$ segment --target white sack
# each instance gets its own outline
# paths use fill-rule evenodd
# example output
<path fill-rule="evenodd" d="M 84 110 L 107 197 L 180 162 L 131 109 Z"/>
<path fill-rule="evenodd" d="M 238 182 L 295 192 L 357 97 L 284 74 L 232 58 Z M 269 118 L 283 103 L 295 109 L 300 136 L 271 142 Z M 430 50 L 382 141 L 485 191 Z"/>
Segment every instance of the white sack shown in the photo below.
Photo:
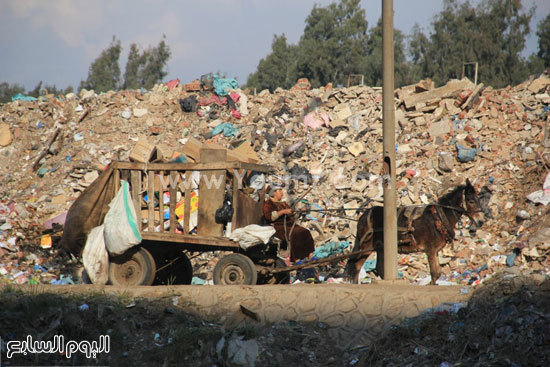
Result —
<path fill-rule="evenodd" d="M 252 224 L 245 227 L 239 228 L 234 230 L 231 235 L 231 240 L 238 242 L 241 248 L 245 249 L 245 250 L 261 241 L 265 244 L 269 242 L 269 239 L 276 233 L 275 229 L 271 226 L 263 226 Z"/>
<path fill-rule="evenodd" d="M 137 222 L 137 218 L 135 210 L 129 190 L 129 185 L 127 181 L 121 180 L 121 187 L 115 197 L 109 205 L 110 208 L 105 217 L 104 222 L 104 234 L 105 244 L 107 249 L 111 255 L 119 255 L 135 245 L 141 243 L 142 239 Z"/>
<path fill-rule="evenodd" d="M 104 226 L 100 224 L 100 226 L 93 228 L 88 235 L 86 243 L 83 252 L 83 261 L 85 270 L 93 284 L 98 284 L 105 285 L 108 280 L 108 272 L 109 264 L 108 253 L 105 246 L 104 237 Z"/>

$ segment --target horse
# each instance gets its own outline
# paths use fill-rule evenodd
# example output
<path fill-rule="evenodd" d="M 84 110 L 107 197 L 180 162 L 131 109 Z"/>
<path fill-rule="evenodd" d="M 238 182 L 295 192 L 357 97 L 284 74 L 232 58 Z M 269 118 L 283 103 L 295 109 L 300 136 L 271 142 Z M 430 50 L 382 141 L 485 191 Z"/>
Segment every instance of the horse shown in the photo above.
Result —
<path fill-rule="evenodd" d="M 472 222 L 472 227 L 476 229 L 481 226 L 485 217 L 485 208 L 471 182 L 467 179 L 465 185 L 459 185 L 450 192 L 441 197 L 437 202 L 426 205 L 399 207 L 397 211 L 398 253 L 426 252 L 428 259 L 432 284 L 434 284 L 441 274 L 438 253 L 446 244 L 452 242 L 455 236 L 454 227 L 463 215 L 467 216 Z M 366 210 L 360 217 L 358 221 L 356 237 L 353 252 L 361 252 L 350 257 L 346 267 L 346 272 L 352 283 L 358 283 L 359 272 L 368 255 L 373 251 L 377 252 L 376 274 L 383 275 L 383 241 L 384 215 L 382 206 L 375 206 Z"/>

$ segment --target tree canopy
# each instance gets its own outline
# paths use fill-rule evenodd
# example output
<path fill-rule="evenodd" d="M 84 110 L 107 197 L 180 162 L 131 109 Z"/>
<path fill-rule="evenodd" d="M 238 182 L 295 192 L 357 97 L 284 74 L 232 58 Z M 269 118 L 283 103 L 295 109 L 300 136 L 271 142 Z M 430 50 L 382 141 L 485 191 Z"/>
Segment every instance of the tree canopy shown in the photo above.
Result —
<path fill-rule="evenodd" d="M 449 79 L 461 77 L 464 63 L 478 62 L 478 80 L 497 88 L 520 83 L 531 74 L 537 74 L 550 67 L 550 13 L 537 25 L 538 51 L 526 57 L 522 56 L 536 7 L 524 9 L 521 0 L 443 0 L 443 10 L 435 15 L 426 32 L 416 23 L 410 35 L 406 35 L 394 28 L 394 48 L 395 86 L 399 87 L 426 78 L 431 78 L 438 86 L 446 83 Z M 380 87 L 382 80 L 382 31 L 381 20 L 373 27 L 369 29 L 365 10 L 361 8 L 360 0 L 338 0 L 326 6 L 314 5 L 306 19 L 303 33 L 296 44 L 290 44 L 285 34 L 274 35 L 270 53 L 259 61 L 256 70 L 248 76 L 246 87 L 275 90 L 278 86 L 287 89 L 294 85 L 299 78 L 307 77 L 314 88 L 331 83 L 337 85 L 347 85 L 349 76 L 353 74 L 363 75 L 366 84 Z M 119 61 L 122 50 L 121 42 L 113 35 L 111 43 L 90 65 L 87 78 L 81 82 L 79 88 L 93 89 L 97 92 L 121 89 L 151 88 L 167 76 L 166 68 L 171 52 L 164 36 L 157 46 L 144 49 L 131 43 L 122 79 Z M 19 84 L 1 83 L 0 88 L 0 101 L 7 101 L 15 94 L 25 91 Z M 54 86 L 44 86 L 40 83 L 26 94 L 37 96 L 45 89 L 50 93 L 66 93 L 73 88 L 58 89 Z"/>
<path fill-rule="evenodd" d="M 365 74 L 365 84 L 373 86 L 382 86 L 382 21 L 379 19 L 376 26 L 369 31 L 369 39 L 367 45 L 367 49 L 365 61 L 365 66 L 363 74 Z M 410 75 L 410 66 L 406 59 L 405 47 L 404 45 L 405 37 L 403 33 L 396 28 L 394 31 L 394 85 L 400 86 L 414 82 Z"/>
<path fill-rule="evenodd" d="M 6 82 L 2 82 L 1 84 L 0 82 L 0 103 L 4 103 L 11 102 L 11 97 L 19 93 L 24 93 L 26 89 L 22 86 L 16 83 L 12 84 Z"/>
<path fill-rule="evenodd" d="M 127 89 L 137 89 L 141 87 L 148 89 L 152 88 L 157 83 L 162 82 L 167 73 L 164 69 L 171 53 L 163 38 L 156 47 L 151 47 L 141 52 L 136 44 L 131 44 L 125 71 L 122 88 Z"/>
<path fill-rule="evenodd" d="M 413 32 L 411 39 L 411 54 L 416 76 L 430 77 L 438 84 L 446 83 L 449 79 L 461 77 L 463 63 L 478 62 L 479 68 L 479 78 L 487 84 L 498 87 L 521 82 L 528 75 L 527 62 L 520 55 L 525 46 L 525 39 L 530 31 L 529 24 L 534 12 L 533 8 L 525 12 L 519 0 L 491 0 L 481 1 L 475 9 L 469 1 L 445 0 L 444 8 L 432 21 L 433 31 L 429 37 L 424 36 L 417 26 Z"/>
<path fill-rule="evenodd" d="M 314 6 L 311 13 L 306 20 L 304 32 L 298 44 L 298 54 L 297 71 L 299 77 L 304 76 L 308 78 L 313 87 L 317 87 L 328 83 L 345 84 L 349 74 L 362 74 L 368 39 L 368 23 L 366 19 L 365 10 L 361 8 L 359 0 L 342 0 L 338 3 L 333 3 L 325 7 Z"/>
<path fill-rule="evenodd" d="M 80 88 L 92 89 L 98 92 L 104 92 L 121 88 L 128 89 L 137 89 L 142 87 L 148 89 L 152 88 L 156 83 L 160 83 L 168 73 L 164 70 L 171 55 L 170 49 L 163 38 L 156 47 L 151 47 L 141 52 L 136 44 L 131 44 L 125 71 L 124 76 L 124 80 L 121 84 L 121 73 L 119 65 L 119 60 L 122 49 L 121 43 L 113 36 L 113 41 L 109 47 L 101 52 L 100 56 L 94 61 L 90 67 L 87 79 L 80 84 Z"/>
<path fill-rule="evenodd" d="M 542 72 L 543 65 L 550 66 L 550 14 L 538 26 L 539 51 L 526 59 L 520 55 L 525 47 L 525 39 L 530 33 L 530 24 L 535 8 L 524 9 L 521 0 L 483 0 L 472 2 L 468 0 L 444 0 L 443 10 L 434 17 L 427 35 L 418 25 L 414 26 L 410 35 L 406 36 L 399 29 L 394 29 L 394 48 L 395 82 L 396 88 L 429 77 L 439 85 L 446 83 L 449 79 L 462 77 L 463 63 L 478 62 L 478 80 L 495 87 L 518 84 L 531 73 Z M 249 76 L 247 86 L 274 89 L 278 86 L 288 88 L 299 78 L 307 77 L 314 88 L 331 82 L 346 85 L 349 74 L 363 74 L 368 85 L 381 86 L 382 72 L 382 28 L 380 19 L 374 27 L 369 29 L 364 10 L 360 6 L 359 0 L 341 0 L 324 7 L 315 5 L 307 18 L 304 31 L 297 45 L 289 45 L 285 36 L 274 36 L 271 53 L 260 61 L 256 72 Z"/>
<path fill-rule="evenodd" d="M 537 56 L 543 61 L 544 67 L 550 67 L 550 13 L 539 24 L 536 34 L 538 37 L 538 51 Z"/>
<path fill-rule="evenodd" d="M 261 59 L 258 65 L 256 72 L 248 76 L 248 85 L 260 90 L 267 89 L 272 91 L 278 87 L 289 89 L 297 81 L 297 47 L 292 45 L 287 44 L 286 36 L 284 34 L 280 36 L 275 35 L 272 44 L 272 52 L 266 57 Z"/>
<path fill-rule="evenodd" d="M 120 68 L 118 63 L 122 48 L 120 41 L 113 36 L 111 44 L 108 48 L 102 51 L 100 55 L 90 66 L 87 79 L 81 82 L 79 89 L 92 89 L 99 93 L 118 89 L 120 78 Z"/>

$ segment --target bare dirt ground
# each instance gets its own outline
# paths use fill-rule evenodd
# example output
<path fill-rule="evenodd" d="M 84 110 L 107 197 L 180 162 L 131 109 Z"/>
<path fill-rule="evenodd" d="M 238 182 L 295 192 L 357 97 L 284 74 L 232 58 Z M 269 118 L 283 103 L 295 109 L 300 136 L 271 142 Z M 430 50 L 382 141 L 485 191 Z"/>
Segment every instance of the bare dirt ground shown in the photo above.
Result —
<path fill-rule="evenodd" d="M 22 292 L 12 286 L 6 286 L 0 293 L 0 335 L 2 339 L 2 366 L 84 365 L 136 366 L 392 366 L 546 366 L 550 361 L 550 282 L 539 283 L 532 278 L 503 273 L 475 289 L 467 307 L 454 312 L 445 311 L 422 314 L 393 327 L 389 334 L 370 345 L 355 345 L 345 350 L 339 349 L 327 327 L 321 323 L 309 323 L 283 322 L 259 326 L 250 325 L 230 328 L 219 323 L 202 320 L 187 311 L 189 304 L 174 304 L 172 297 L 139 298 L 126 294 L 114 296 L 98 293 L 64 295 L 38 292 Z M 97 354 L 96 358 L 86 358 L 85 353 L 75 352 L 67 359 L 67 353 L 41 353 L 15 354 L 8 360 L 6 354 L 9 341 L 23 340 L 30 335 L 35 340 L 50 340 L 56 335 L 63 335 L 65 341 L 99 341 L 102 335 L 109 335 L 110 351 Z"/>

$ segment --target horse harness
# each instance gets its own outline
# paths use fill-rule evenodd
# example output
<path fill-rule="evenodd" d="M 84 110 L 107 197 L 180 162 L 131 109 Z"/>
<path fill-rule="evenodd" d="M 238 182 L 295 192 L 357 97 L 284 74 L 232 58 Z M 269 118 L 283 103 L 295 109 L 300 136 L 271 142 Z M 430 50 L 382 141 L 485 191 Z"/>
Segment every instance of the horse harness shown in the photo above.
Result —
<path fill-rule="evenodd" d="M 434 224 L 436 228 L 445 239 L 448 244 L 453 241 L 455 236 L 454 227 L 449 221 L 444 211 L 444 208 L 451 209 L 453 214 L 458 221 L 461 218 L 456 216 L 457 210 L 461 215 L 463 214 L 467 215 L 471 219 L 472 219 L 467 210 L 466 206 L 465 189 L 462 192 L 462 207 L 459 208 L 455 207 L 438 204 L 433 204 L 430 206 L 430 210 L 435 220 Z"/>
<path fill-rule="evenodd" d="M 434 218 L 434 224 L 437 230 L 445 239 L 447 243 L 453 242 L 455 235 L 454 228 L 449 221 L 445 213 L 444 208 L 451 209 L 455 218 L 459 219 L 456 215 L 457 210 L 462 215 L 466 215 L 472 220 L 466 208 L 465 191 L 462 191 L 462 207 L 458 207 L 448 206 L 436 203 L 429 205 L 429 210 Z M 411 247 L 416 248 L 417 244 L 413 234 L 414 230 L 413 222 L 421 217 L 424 211 L 425 206 L 404 206 L 397 209 L 397 218 L 406 218 L 406 226 L 398 226 L 397 231 L 400 238 L 399 243 L 401 245 L 409 243 Z M 373 228 L 372 215 L 372 210 L 367 217 L 367 226 L 370 230 L 366 231 L 362 237 L 360 243 L 362 243 L 368 236 L 369 238 L 376 232 L 383 231 L 383 229 L 376 230 Z"/>

